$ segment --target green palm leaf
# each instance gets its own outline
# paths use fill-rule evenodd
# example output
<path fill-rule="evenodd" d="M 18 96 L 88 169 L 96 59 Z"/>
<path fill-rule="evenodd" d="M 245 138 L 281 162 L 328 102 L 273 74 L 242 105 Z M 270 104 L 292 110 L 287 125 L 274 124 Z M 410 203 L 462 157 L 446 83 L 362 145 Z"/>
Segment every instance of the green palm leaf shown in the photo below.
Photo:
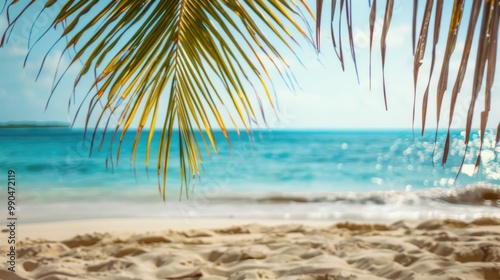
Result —
<path fill-rule="evenodd" d="M 256 92 L 264 92 L 273 106 L 269 84 L 272 79 L 260 53 L 264 53 L 278 71 L 288 71 L 287 63 L 276 45 L 281 44 L 292 52 L 294 41 L 292 34 L 300 34 L 310 40 L 302 28 L 305 22 L 299 9 L 309 9 L 305 3 L 297 4 L 290 0 L 225 1 L 199 0 L 140 1 L 130 0 L 102 2 L 69 0 L 64 2 L 52 26 L 63 25 L 62 37 L 68 37 L 65 53 L 74 48 L 76 52 L 72 59 L 71 65 L 83 58 L 83 66 L 75 81 L 75 88 L 83 76 L 97 74 L 93 86 L 97 89 L 90 103 L 86 126 L 94 128 L 92 143 L 99 124 L 104 124 L 106 132 L 110 117 L 104 117 L 110 112 L 117 116 L 118 122 L 112 133 L 121 142 L 115 157 L 118 164 L 123 137 L 134 121 L 138 123 L 131 159 L 134 163 L 142 131 L 148 124 L 152 129 L 159 123 L 163 129 L 160 143 L 156 169 L 159 179 L 159 191 L 165 200 L 167 174 L 173 137 L 179 138 L 181 180 L 187 197 L 189 181 L 199 175 L 202 158 L 198 140 L 201 139 L 206 150 L 218 152 L 213 126 L 220 128 L 228 141 L 227 126 L 220 108 L 226 106 L 233 107 L 237 115 L 231 119 L 237 130 L 236 121 L 241 122 L 248 133 L 249 128 L 248 119 L 258 119 L 248 89 L 253 87 Z M 10 8 L 19 1 L 10 1 L 7 6 L 8 26 L 0 44 L 4 44 L 16 21 L 35 1 L 28 3 L 20 13 L 12 18 Z M 158 114 L 162 96 L 168 96 L 167 111 L 163 117 Z M 146 165 L 149 166 L 153 129 L 148 133 Z M 98 121 L 94 124 L 89 123 L 90 115 L 98 115 Z M 53 5 L 58 1 L 45 1 L 45 8 Z M 227 95 L 232 104 L 224 104 Z M 97 103 L 104 104 L 101 111 Z M 268 38 L 271 33 L 273 40 Z"/>

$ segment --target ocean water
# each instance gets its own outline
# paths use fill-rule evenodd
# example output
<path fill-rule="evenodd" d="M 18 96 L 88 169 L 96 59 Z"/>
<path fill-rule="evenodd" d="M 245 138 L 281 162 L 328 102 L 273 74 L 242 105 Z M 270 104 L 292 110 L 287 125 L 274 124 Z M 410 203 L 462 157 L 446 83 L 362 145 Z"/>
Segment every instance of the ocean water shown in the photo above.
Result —
<path fill-rule="evenodd" d="M 163 201 L 158 191 L 158 178 L 156 172 L 156 157 L 160 132 L 155 132 L 149 171 L 145 167 L 145 133 L 140 144 L 135 164 L 129 159 L 135 132 L 127 133 L 123 141 L 120 160 L 116 162 L 117 141 L 110 147 L 108 134 L 100 152 L 97 148 L 103 132 L 97 132 L 95 146 L 91 146 L 90 135 L 84 140 L 82 129 L 0 129 L 0 169 L 6 176 L 9 169 L 16 171 L 16 200 L 20 217 L 26 222 L 68 219 L 123 217 L 178 217 L 193 218 L 204 217 L 315 219 L 342 220 L 377 220 L 384 221 L 404 219 L 449 218 L 471 219 L 484 216 L 500 216 L 500 147 L 493 147 L 494 139 L 492 132 L 485 133 L 486 142 L 482 156 L 482 167 L 474 173 L 474 157 L 479 147 L 479 135 L 473 135 L 463 169 L 457 178 L 458 167 L 464 154 L 463 132 L 453 131 L 448 164 L 440 166 L 445 134 L 439 132 L 435 148 L 433 131 L 422 137 L 413 135 L 410 130 L 366 131 L 284 131 L 256 130 L 250 135 L 231 132 L 231 144 L 227 143 L 220 132 L 216 133 L 219 153 L 210 155 L 203 153 L 204 168 L 200 178 L 190 184 L 187 193 L 180 189 L 178 150 L 178 142 L 174 141 L 167 182 L 167 202 Z M 2 185 L 0 191 L 6 194 L 6 187 Z M 6 205 L 5 196 L 1 195 L 2 204 Z"/>

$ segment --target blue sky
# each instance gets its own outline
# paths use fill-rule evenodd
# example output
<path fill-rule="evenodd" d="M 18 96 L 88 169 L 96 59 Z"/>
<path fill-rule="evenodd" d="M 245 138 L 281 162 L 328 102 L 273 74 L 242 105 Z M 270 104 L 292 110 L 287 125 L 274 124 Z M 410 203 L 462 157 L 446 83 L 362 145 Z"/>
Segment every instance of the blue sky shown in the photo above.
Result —
<path fill-rule="evenodd" d="M 412 1 L 400 0 L 395 2 L 395 9 L 388 40 L 388 52 L 386 66 L 386 73 L 389 111 L 385 111 L 382 88 L 379 40 L 384 7 L 383 3 L 379 3 L 373 53 L 373 67 L 372 90 L 368 89 L 368 41 L 369 35 L 368 16 L 369 10 L 368 5 L 360 5 L 354 12 L 354 38 L 360 78 L 358 85 L 348 47 L 347 33 L 343 31 L 344 51 L 346 58 L 346 72 L 343 72 L 333 50 L 326 20 L 330 15 L 325 14 L 321 53 L 317 54 L 311 46 L 305 46 L 296 53 L 301 57 L 302 65 L 291 55 L 287 58 L 301 88 L 293 92 L 277 79 L 274 84 L 278 97 L 280 121 L 277 121 L 269 105 L 264 105 L 270 128 L 302 129 L 357 128 L 400 128 L 411 127 L 413 99 L 413 59 L 411 51 L 411 27 Z M 33 25 L 33 38 L 42 33 L 50 18 L 54 15 L 55 10 L 50 10 L 32 25 L 36 12 L 30 12 L 13 31 L 8 45 L 0 50 L 0 121 L 72 121 L 78 102 L 73 104 L 68 112 L 68 101 L 73 93 L 72 84 L 76 70 L 72 69 L 58 87 L 46 112 L 45 106 L 49 96 L 54 74 L 58 66 L 61 49 L 60 45 L 52 50 L 46 60 L 44 69 L 37 81 L 34 81 L 45 52 L 56 39 L 56 32 L 49 32 L 32 53 L 23 69 L 23 62 L 27 52 L 27 38 Z M 453 126 L 457 128 L 463 127 L 468 105 L 467 96 L 471 89 L 471 73 L 469 69 L 457 107 L 457 116 Z M 420 113 L 421 99 L 427 80 L 430 64 L 430 49 L 428 49 L 419 76 L 416 126 L 420 127 Z M 496 93 L 500 88 L 496 78 L 489 126 L 495 128 L 500 117 L 500 96 Z M 435 97 L 435 90 L 440 68 L 436 65 L 434 77 L 431 83 L 431 91 L 428 123 L 430 127 L 435 127 L 435 108 L 432 104 Z M 454 77 L 461 57 L 456 54 L 451 61 L 450 77 Z M 441 62 L 446 35 L 443 31 L 438 48 L 437 64 Z M 87 88 L 80 87 L 76 89 L 77 100 L 87 93 Z M 446 12 L 443 18 L 442 26 L 447 28 L 450 15 Z M 0 30 L 4 30 L 6 26 L 5 14 L 0 19 Z M 83 127 L 84 118 L 78 118 L 74 127 Z M 458 54 L 463 47 L 463 38 L 456 48 Z M 466 31 L 466 21 L 460 31 L 462 38 Z M 447 94 L 448 99 L 453 84 L 449 83 Z M 67 64 L 68 58 L 64 56 L 61 65 Z M 471 53 L 471 62 L 475 61 L 475 53 Z M 478 102 L 478 106 L 483 106 L 481 97 Z M 314 8 L 315 0 L 308 3 Z M 468 9 L 463 16 L 468 17 Z M 448 115 L 446 109 L 444 121 Z"/>

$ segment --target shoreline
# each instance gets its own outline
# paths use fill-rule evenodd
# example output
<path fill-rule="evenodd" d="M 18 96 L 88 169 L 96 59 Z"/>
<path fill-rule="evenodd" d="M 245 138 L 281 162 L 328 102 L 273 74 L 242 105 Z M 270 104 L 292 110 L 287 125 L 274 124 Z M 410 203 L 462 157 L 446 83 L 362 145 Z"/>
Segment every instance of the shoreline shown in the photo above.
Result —
<path fill-rule="evenodd" d="M 268 201 L 240 201 L 240 200 L 221 202 L 215 199 L 207 200 L 170 201 L 166 203 L 131 203 L 127 201 L 103 202 L 77 202 L 22 204 L 17 212 L 18 222 L 26 225 L 30 224 L 83 220 L 128 219 L 190 220 L 228 220 L 232 221 L 245 220 L 261 220 L 306 221 L 332 223 L 346 220 L 361 223 L 390 223 L 400 220 L 454 219 L 470 221 L 482 217 L 500 217 L 500 207 L 491 205 L 475 205 L 443 202 L 427 200 L 412 196 L 391 196 L 381 203 L 378 197 L 369 196 L 365 199 L 361 194 L 359 200 L 297 202 L 290 199 L 280 201 L 274 197 Z"/>
<path fill-rule="evenodd" d="M 213 229 L 234 226 L 242 226 L 250 224 L 259 224 L 267 226 L 275 226 L 287 224 L 301 224 L 309 226 L 330 226 L 340 221 L 320 220 L 302 220 L 280 219 L 265 219 L 257 218 L 253 219 L 211 218 L 103 218 L 101 219 L 78 219 L 57 221 L 22 223 L 18 223 L 18 240 L 23 241 L 30 239 L 43 239 L 55 241 L 59 241 L 83 234 L 104 233 L 118 234 L 129 233 L 144 233 L 154 231 L 181 230 L 204 229 Z M 3 235 L 7 233 L 2 232 Z"/>

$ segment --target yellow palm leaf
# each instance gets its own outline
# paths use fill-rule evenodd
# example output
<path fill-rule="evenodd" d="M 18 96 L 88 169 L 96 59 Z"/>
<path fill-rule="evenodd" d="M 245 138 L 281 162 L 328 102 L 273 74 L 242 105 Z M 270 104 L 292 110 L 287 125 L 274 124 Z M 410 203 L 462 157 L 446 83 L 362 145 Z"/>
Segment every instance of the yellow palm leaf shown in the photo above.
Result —
<path fill-rule="evenodd" d="M 288 0 L 248 1 L 224 0 L 219 1 L 199 0 L 140 1 L 134 0 L 109 1 L 86 1 L 66 0 L 53 22 L 54 27 L 63 25 L 62 37 L 68 37 L 65 52 L 73 48 L 76 53 L 71 64 L 83 59 L 83 66 L 75 81 L 75 88 L 83 77 L 97 72 L 93 87 L 98 88 L 91 100 L 86 126 L 94 126 L 94 136 L 97 127 L 102 123 L 107 127 L 110 121 L 104 118 L 105 113 L 115 113 L 119 118 L 113 133 L 113 139 L 119 135 L 120 144 L 116 154 L 116 163 L 118 163 L 123 138 L 132 125 L 137 121 L 138 127 L 132 150 L 131 161 L 135 163 L 137 149 L 142 132 L 151 116 L 150 126 L 153 130 L 159 120 L 163 120 L 157 168 L 161 196 L 166 198 L 166 181 L 173 135 L 177 133 L 179 141 L 181 177 L 186 196 L 188 182 L 200 174 L 201 152 L 197 141 L 202 140 L 207 151 L 217 151 L 213 126 L 217 126 L 228 139 L 223 114 L 218 108 L 229 106 L 234 109 L 240 122 L 247 128 L 248 115 L 255 120 L 254 108 L 246 88 L 256 88 L 258 92 L 266 92 L 271 106 L 273 102 L 267 88 L 271 80 L 265 65 L 257 54 L 261 51 L 274 55 L 276 66 L 287 63 L 275 45 L 278 41 L 292 51 L 293 34 L 300 34 L 310 40 L 303 29 L 303 19 L 298 9 L 310 10 L 304 2 L 298 4 Z M 9 9 L 12 4 L 23 5 L 20 1 L 9 1 L 7 10 L 8 24 L 5 34 L 9 33 L 14 23 L 35 1 L 28 3 L 22 12 L 11 19 Z M 161 97 L 167 95 L 169 100 L 165 117 L 158 116 Z M 149 165 L 153 134 L 150 130 L 147 140 L 146 166 Z M 94 125 L 87 122 L 92 114 L 98 115 L 98 122 Z M 57 1 L 47 0 L 44 7 L 53 6 Z M 228 96 L 232 104 L 223 104 L 224 96 Z M 103 110 L 97 113 L 98 103 L 103 103 Z M 1 44 L 5 43 L 7 34 L 3 36 Z M 268 29 L 265 34 L 262 30 L 263 25 Z M 232 122 L 236 124 L 233 116 L 229 116 Z M 211 124 L 211 117 L 217 121 Z M 199 137 L 193 130 L 199 130 Z M 175 124 L 179 130 L 174 131 Z"/>

